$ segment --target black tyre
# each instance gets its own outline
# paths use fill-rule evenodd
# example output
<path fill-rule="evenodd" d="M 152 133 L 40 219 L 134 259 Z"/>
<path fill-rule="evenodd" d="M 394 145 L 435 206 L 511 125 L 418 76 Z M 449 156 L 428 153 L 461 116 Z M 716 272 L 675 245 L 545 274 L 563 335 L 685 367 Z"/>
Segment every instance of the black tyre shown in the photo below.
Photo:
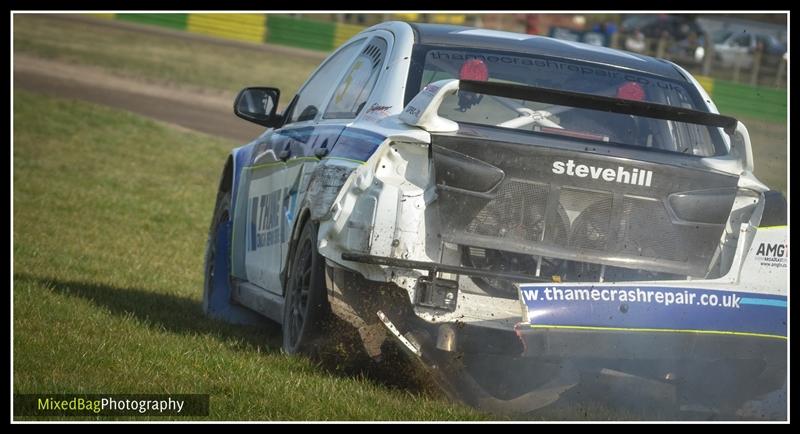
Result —
<path fill-rule="evenodd" d="M 330 316 L 330 308 L 328 304 L 324 275 L 325 264 L 324 259 L 317 251 L 317 225 L 309 221 L 304 227 L 295 246 L 291 260 L 289 274 L 287 280 L 282 331 L 283 329 L 283 349 L 288 354 L 312 354 L 320 345 L 323 338 L 323 330 Z"/>
<path fill-rule="evenodd" d="M 213 295 L 215 270 L 215 261 L 218 253 L 227 255 L 228 252 L 216 252 L 217 239 L 216 238 L 219 226 L 229 221 L 230 217 L 231 199 L 230 192 L 224 192 L 219 195 L 211 223 L 208 236 L 206 250 L 204 265 L 204 278 L 203 309 L 204 313 L 210 314 L 210 300 Z"/>

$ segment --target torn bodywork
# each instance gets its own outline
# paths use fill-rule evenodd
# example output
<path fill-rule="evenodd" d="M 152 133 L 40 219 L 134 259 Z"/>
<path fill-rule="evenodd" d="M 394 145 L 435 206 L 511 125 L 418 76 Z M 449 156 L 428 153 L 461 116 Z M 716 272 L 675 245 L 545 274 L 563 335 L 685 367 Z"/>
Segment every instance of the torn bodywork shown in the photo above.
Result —
<path fill-rule="evenodd" d="M 732 303 L 758 296 L 760 303 L 785 304 L 782 267 L 769 268 L 769 284 L 780 289 L 766 291 L 747 274 L 758 262 L 753 249 L 775 233 L 759 227 L 766 188 L 752 176 L 752 155 L 746 128 L 731 118 L 652 104 L 618 101 L 609 111 L 705 124 L 723 129 L 729 136 L 733 155 L 695 159 L 634 149 L 610 149 L 602 143 L 587 144 L 565 135 L 529 136 L 459 124 L 437 116 L 442 99 L 459 91 L 457 79 L 431 84 L 401 114 L 380 122 L 387 138 L 365 164 L 335 171 L 339 185 L 311 190 L 327 199 L 316 202 L 320 224 L 320 253 L 327 258 L 329 299 L 334 313 L 358 329 L 368 353 L 376 359 L 386 338 L 392 337 L 416 359 L 422 362 L 448 391 L 468 402 L 498 411 L 526 412 L 549 404 L 578 383 L 579 373 L 594 372 L 595 377 L 638 386 L 658 383 L 665 392 L 657 395 L 680 401 L 676 396 L 704 394 L 698 384 L 725 380 L 723 373 L 745 373 L 755 378 L 736 390 L 751 397 L 778 387 L 785 376 L 785 321 L 756 305 L 733 308 Z M 472 374 L 483 358 L 495 355 L 523 358 L 538 367 L 525 388 L 513 397 Z M 521 93 L 535 99 L 538 91 L 558 103 L 578 106 L 614 103 L 607 100 L 533 88 Z M 471 91 L 503 93 L 522 89 L 467 83 Z M 714 396 L 728 412 L 742 401 Z M 722 360 L 733 361 L 734 371 L 719 370 Z M 684 322 L 667 320 L 672 314 L 695 317 Z"/>

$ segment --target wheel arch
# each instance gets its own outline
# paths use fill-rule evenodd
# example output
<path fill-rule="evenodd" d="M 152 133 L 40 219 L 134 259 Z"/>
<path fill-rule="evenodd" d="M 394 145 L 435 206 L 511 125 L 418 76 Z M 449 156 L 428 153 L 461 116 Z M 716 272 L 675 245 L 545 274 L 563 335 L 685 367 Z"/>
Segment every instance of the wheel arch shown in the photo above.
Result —
<path fill-rule="evenodd" d="M 286 264 L 281 273 L 281 285 L 283 289 L 284 297 L 288 277 L 291 267 L 291 258 L 293 257 L 297 244 L 298 239 L 304 227 L 311 219 L 311 212 L 309 206 L 303 206 L 301 210 L 298 212 L 298 216 L 292 227 L 289 239 L 289 249 L 286 256 Z"/>
<path fill-rule="evenodd" d="M 255 141 L 246 145 L 233 149 L 228 156 L 220 180 L 218 191 L 224 191 L 223 188 L 228 188 L 231 194 L 231 202 L 232 216 L 235 212 L 237 199 L 242 170 L 251 163 L 253 151 L 255 147 Z"/>
<path fill-rule="evenodd" d="M 219 183 L 218 192 L 231 192 L 232 187 L 233 183 L 233 175 L 234 163 L 232 154 L 227 157 Z"/>

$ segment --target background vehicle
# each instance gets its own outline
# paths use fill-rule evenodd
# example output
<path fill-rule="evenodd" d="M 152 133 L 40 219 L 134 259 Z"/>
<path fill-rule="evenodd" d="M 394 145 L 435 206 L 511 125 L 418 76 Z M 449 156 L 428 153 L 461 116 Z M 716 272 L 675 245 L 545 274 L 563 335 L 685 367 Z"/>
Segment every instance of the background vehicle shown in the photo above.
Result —
<path fill-rule="evenodd" d="M 754 53 L 758 45 L 762 48 L 767 60 L 776 63 L 786 51 L 786 46 L 778 38 L 771 34 L 761 33 L 735 32 L 725 31 L 715 35 L 715 46 L 714 44 L 715 55 L 723 67 L 731 67 L 737 64 L 744 69 L 750 69 L 754 61 Z"/>
<path fill-rule="evenodd" d="M 705 32 L 702 28 L 692 16 L 672 14 L 646 14 L 642 15 L 631 15 L 625 18 L 621 24 L 621 31 L 626 34 L 639 30 L 648 38 L 659 38 L 665 33 L 674 40 L 679 41 L 686 39 L 692 33 L 697 35 L 701 35 Z"/>
<path fill-rule="evenodd" d="M 224 167 L 209 237 L 204 301 L 208 314 L 240 318 L 252 310 L 282 323 L 286 352 L 312 351 L 327 340 L 319 329 L 330 312 L 357 329 L 368 355 L 378 358 L 387 339 L 394 340 L 428 368 L 446 390 L 474 405 L 501 410 L 525 411 L 545 406 L 579 384 L 583 375 L 635 382 L 640 390 L 662 389 L 672 402 L 732 413 L 746 401 L 785 385 L 786 305 L 786 230 L 762 226 L 775 213 L 774 225 L 786 225 L 774 208 L 782 203 L 755 176 L 747 128 L 732 118 L 720 116 L 707 94 L 685 70 L 669 62 L 569 41 L 479 29 L 391 22 L 374 26 L 349 40 L 322 64 L 280 115 L 278 88 L 247 88 L 234 103 L 236 115 L 270 128 L 251 143 L 233 151 Z M 504 372 L 482 377 L 500 357 L 514 359 Z M 496 380 L 502 374 L 514 377 L 514 385 Z"/>
<path fill-rule="evenodd" d="M 668 55 L 673 59 L 684 59 L 678 63 L 699 62 L 702 58 L 695 58 L 695 53 L 699 48 L 703 47 L 707 32 L 692 15 L 646 14 L 644 15 L 631 15 L 622 20 L 621 31 L 625 42 L 624 46 L 626 50 L 642 53 L 652 52 L 655 48 L 656 41 L 665 36 L 670 40 Z M 648 49 L 648 39 L 652 47 Z"/>

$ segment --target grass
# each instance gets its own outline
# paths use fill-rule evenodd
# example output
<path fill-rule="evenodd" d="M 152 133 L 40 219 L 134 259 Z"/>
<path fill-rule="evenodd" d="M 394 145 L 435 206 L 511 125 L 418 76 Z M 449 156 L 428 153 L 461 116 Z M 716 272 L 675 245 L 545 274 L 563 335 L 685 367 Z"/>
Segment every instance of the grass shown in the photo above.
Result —
<path fill-rule="evenodd" d="M 16 90 L 14 101 L 14 289 L 13 392 L 19 393 L 211 393 L 211 420 L 472 420 L 487 417 L 470 409 L 447 402 L 435 394 L 387 386 L 362 375 L 339 375 L 304 358 L 289 358 L 281 353 L 279 327 L 237 327 L 210 320 L 201 313 L 202 263 L 205 240 L 219 174 L 230 143 L 212 137 L 180 131 L 128 113 L 79 102 L 55 99 Z"/>
<path fill-rule="evenodd" d="M 37 14 L 14 14 L 14 52 L 74 64 L 95 66 L 118 75 L 146 81 L 191 87 L 205 91 L 209 89 L 234 93 L 246 86 L 260 85 L 278 87 L 286 97 L 286 103 L 320 61 L 302 57 L 269 53 L 253 49 L 146 33 Z"/>

